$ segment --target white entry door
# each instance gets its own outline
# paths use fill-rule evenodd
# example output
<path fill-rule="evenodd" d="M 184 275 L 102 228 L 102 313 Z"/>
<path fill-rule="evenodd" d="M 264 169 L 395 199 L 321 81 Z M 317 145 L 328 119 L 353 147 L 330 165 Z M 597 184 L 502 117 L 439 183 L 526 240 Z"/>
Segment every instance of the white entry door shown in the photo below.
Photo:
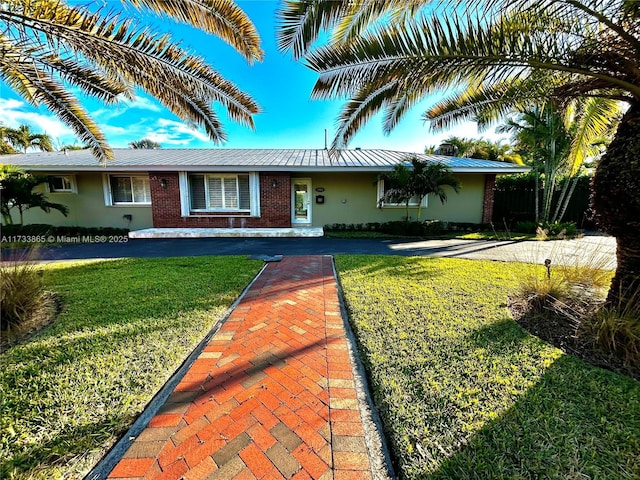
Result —
<path fill-rule="evenodd" d="M 311 188 L 311 179 L 294 179 L 292 181 L 292 224 L 311 224 L 311 199 L 312 195 Z"/>

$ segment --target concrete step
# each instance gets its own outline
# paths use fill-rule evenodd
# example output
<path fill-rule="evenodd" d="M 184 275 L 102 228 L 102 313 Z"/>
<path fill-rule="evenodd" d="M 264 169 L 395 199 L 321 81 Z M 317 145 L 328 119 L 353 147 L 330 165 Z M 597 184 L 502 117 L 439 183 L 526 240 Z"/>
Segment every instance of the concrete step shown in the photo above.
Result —
<path fill-rule="evenodd" d="M 294 227 L 290 228 L 151 228 L 129 232 L 129 238 L 134 239 L 173 238 L 232 238 L 255 237 L 321 237 L 324 235 L 323 228 L 319 227 Z"/>

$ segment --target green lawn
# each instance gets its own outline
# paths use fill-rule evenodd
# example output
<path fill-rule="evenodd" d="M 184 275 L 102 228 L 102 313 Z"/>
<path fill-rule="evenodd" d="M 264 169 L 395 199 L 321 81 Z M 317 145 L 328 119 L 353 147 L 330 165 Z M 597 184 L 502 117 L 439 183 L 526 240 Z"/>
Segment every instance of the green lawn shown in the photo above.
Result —
<path fill-rule="evenodd" d="M 0 478 L 40 479 L 81 478 L 125 431 L 151 398 L 222 315 L 263 264 L 238 257 L 197 257 L 176 259 L 131 259 L 94 263 L 60 264 L 44 266 L 44 278 L 48 287 L 60 294 L 64 307 L 59 319 L 29 343 L 12 348 L 1 356 L 3 369 L 0 378 Z"/>
<path fill-rule="evenodd" d="M 489 479 L 493 478 L 542 479 L 640 479 L 640 383 L 624 376 L 593 367 L 533 337 L 512 320 L 505 306 L 508 292 L 513 290 L 515 272 L 528 268 L 543 268 L 526 265 L 451 259 L 357 256 L 338 256 L 337 265 L 361 353 L 370 378 L 373 394 L 402 479 Z"/>
<path fill-rule="evenodd" d="M 376 400 L 400 472 L 405 479 L 522 478 L 595 479 L 640 478 L 640 383 L 574 359 L 526 333 L 511 319 L 505 307 L 508 292 L 514 288 L 514 273 L 533 266 L 450 259 L 362 256 L 337 257 L 339 273 Z M 65 306 L 57 322 L 28 342 L 1 355 L 0 478 L 39 479 L 79 478 L 89 470 L 134 420 L 144 406 L 253 277 L 262 264 L 237 257 L 202 257 L 174 259 L 147 259 L 47 265 L 44 278 L 49 287 L 59 293 Z"/>

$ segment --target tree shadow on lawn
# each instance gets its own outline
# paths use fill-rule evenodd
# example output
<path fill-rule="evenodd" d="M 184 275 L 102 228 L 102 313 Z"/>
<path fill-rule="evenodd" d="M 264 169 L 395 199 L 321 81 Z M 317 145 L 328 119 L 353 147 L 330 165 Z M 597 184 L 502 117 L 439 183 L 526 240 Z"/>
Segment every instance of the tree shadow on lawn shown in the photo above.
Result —
<path fill-rule="evenodd" d="M 85 457 L 88 463 L 94 463 L 96 459 L 90 459 L 94 454 L 99 455 L 103 454 L 101 446 L 106 441 L 123 434 L 126 429 L 118 430 L 118 425 L 128 425 L 132 419 L 125 415 L 112 415 L 96 423 L 69 426 L 62 431 L 46 440 L 31 444 L 13 456 L 4 456 L 0 462 L 0 479 L 19 477 L 28 472 L 28 478 L 32 478 L 40 470 L 47 469 L 49 475 L 53 476 L 51 470 L 56 465 L 64 466 L 73 459 L 80 469 L 85 468 L 76 460 L 80 457 Z M 100 449 L 96 454 L 96 448 Z"/>
<path fill-rule="evenodd" d="M 421 479 L 447 479 L 538 478 L 553 479 L 582 478 L 623 479 L 640 478 L 640 416 L 637 409 L 640 404 L 640 384 L 630 378 L 591 366 L 573 356 L 563 355 L 547 368 L 540 380 L 494 421 L 490 422 L 468 440 L 462 448 L 443 462 L 436 471 L 419 475 Z M 505 337 L 503 333 L 504 324 L 492 325 L 476 334 L 479 345 L 491 345 L 491 350 L 498 351 L 518 338 L 516 331 L 522 329 L 512 321 L 516 328 L 508 327 L 509 334 Z M 523 330 L 522 339 L 528 335 Z"/>
<path fill-rule="evenodd" d="M 53 372 L 57 367 L 90 361 L 103 355 L 113 354 L 116 346 L 130 344 L 132 348 L 136 346 L 136 339 L 142 334 L 150 334 L 162 332 L 166 338 L 175 326 L 175 318 L 167 317 L 152 327 L 146 323 L 144 319 L 139 319 L 104 330 L 99 329 L 85 332 L 81 332 L 62 339 L 54 338 L 52 343 L 41 337 L 32 339 L 29 343 L 21 345 L 4 353 L 6 362 L 12 365 L 13 376 L 34 373 L 34 369 Z M 213 324 L 213 320 L 207 323 L 209 328 Z M 127 358 L 120 358 L 125 363 Z"/>

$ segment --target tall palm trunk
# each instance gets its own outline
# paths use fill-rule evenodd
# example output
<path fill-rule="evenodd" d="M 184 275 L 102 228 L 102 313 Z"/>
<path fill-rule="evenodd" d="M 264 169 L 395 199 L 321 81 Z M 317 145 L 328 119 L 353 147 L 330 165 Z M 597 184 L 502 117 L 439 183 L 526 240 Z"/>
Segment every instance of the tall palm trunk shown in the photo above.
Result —
<path fill-rule="evenodd" d="M 573 177 L 568 178 L 559 197 L 557 206 L 554 215 L 552 219 L 552 223 L 557 222 L 561 222 L 565 214 L 574 192 L 580 176 L 576 173 Z"/>
<path fill-rule="evenodd" d="M 640 286 L 640 103 L 634 103 L 624 116 L 613 140 L 598 165 L 593 180 L 592 203 L 596 213 L 596 219 L 605 232 L 617 238 L 617 269 L 607 299 L 608 307 L 633 308 L 640 308 L 640 304 L 632 305 L 633 301 L 638 303 Z"/>
<path fill-rule="evenodd" d="M 539 185 L 540 179 L 540 175 L 537 163 L 535 169 L 535 181 L 534 185 L 535 193 L 535 221 L 537 225 L 540 221 L 540 189 Z"/>

